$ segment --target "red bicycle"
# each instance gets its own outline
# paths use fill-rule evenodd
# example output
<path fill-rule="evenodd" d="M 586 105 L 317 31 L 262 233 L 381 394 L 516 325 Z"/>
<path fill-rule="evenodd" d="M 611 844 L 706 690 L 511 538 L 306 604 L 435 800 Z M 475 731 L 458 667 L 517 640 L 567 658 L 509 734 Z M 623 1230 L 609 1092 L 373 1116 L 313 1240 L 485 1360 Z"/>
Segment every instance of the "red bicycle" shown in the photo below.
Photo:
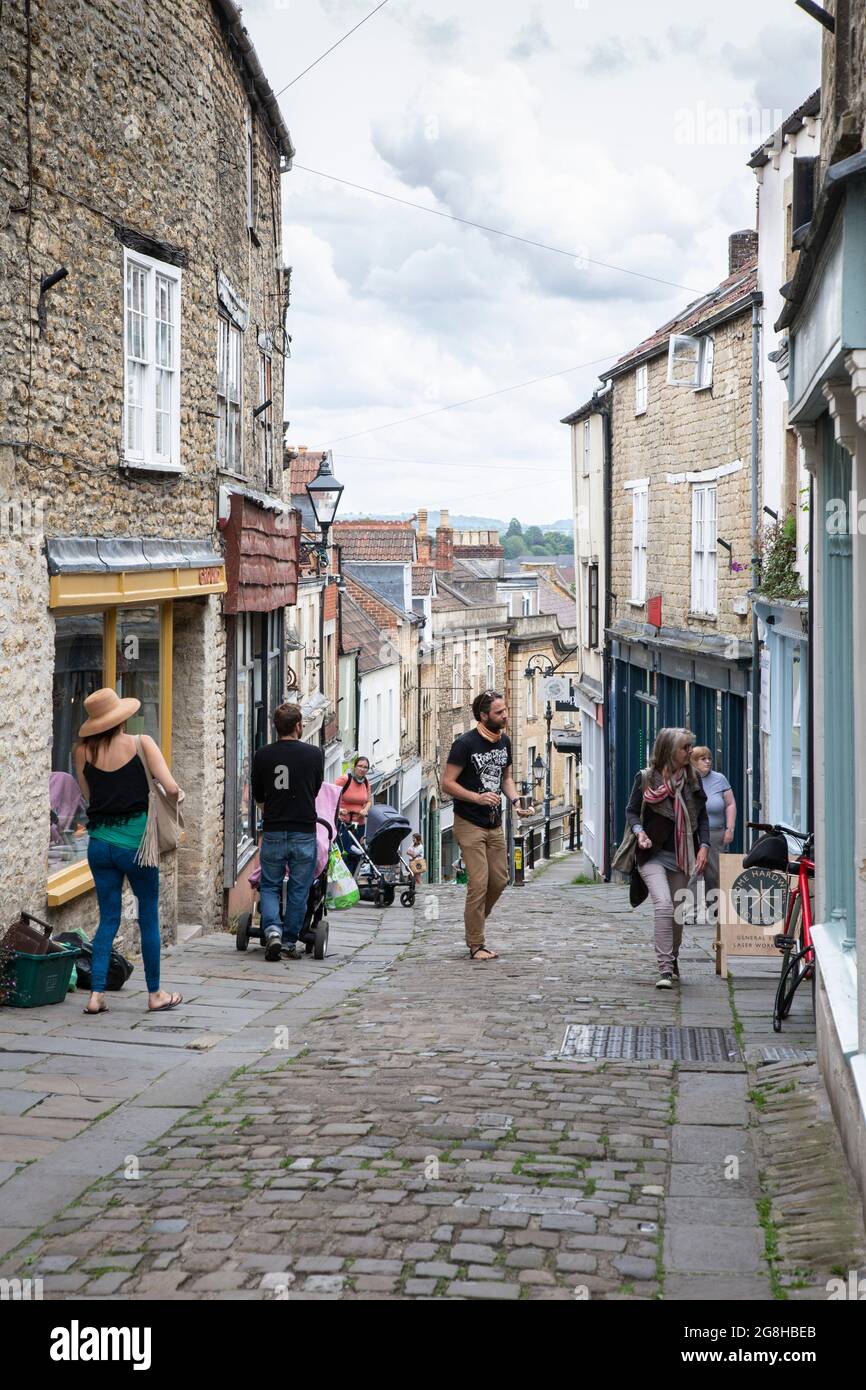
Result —
<path fill-rule="evenodd" d="M 774 1003 L 773 1020 L 774 1031 L 781 1031 L 782 1023 L 789 1015 L 797 988 L 805 978 L 811 980 L 813 1017 L 815 1010 L 816 963 L 812 935 L 812 909 L 809 882 L 814 876 L 814 836 L 780 825 L 748 822 L 749 827 L 766 833 L 784 846 L 784 858 L 779 867 L 790 876 L 796 875 L 796 887 L 789 894 L 784 931 L 774 936 L 774 944 L 783 956 L 781 972 Z M 787 851 L 788 838 L 800 841 L 800 855 L 792 860 Z M 754 846 L 747 859 L 756 851 Z"/>

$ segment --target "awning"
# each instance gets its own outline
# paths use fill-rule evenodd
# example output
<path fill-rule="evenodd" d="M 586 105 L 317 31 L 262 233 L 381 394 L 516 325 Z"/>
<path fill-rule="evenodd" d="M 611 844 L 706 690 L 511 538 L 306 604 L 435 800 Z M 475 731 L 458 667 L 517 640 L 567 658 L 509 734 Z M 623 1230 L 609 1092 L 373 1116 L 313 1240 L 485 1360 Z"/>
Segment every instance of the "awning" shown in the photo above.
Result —
<path fill-rule="evenodd" d="M 302 737 L 304 742 L 309 742 L 316 738 L 320 732 L 329 703 L 327 697 L 318 691 L 301 702 L 302 721 Z"/>
<path fill-rule="evenodd" d="M 582 748 L 582 732 L 554 731 L 552 733 L 552 740 L 554 748 L 559 752 L 565 754 L 578 754 Z"/>
<path fill-rule="evenodd" d="M 49 582 L 49 608 L 75 608 L 148 602 L 226 592 L 226 582 L 223 556 L 206 540 L 147 537 L 100 538 L 54 537 L 46 541 Z"/>

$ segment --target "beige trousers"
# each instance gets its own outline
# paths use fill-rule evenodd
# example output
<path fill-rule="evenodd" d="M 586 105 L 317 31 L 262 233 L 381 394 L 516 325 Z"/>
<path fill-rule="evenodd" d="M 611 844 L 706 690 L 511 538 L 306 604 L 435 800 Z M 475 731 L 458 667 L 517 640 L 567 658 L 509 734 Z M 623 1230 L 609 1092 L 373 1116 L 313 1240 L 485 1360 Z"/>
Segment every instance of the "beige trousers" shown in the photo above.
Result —
<path fill-rule="evenodd" d="M 464 917 L 466 942 L 470 949 L 485 944 L 485 920 L 500 897 L 508 881 L 506 845 L 502 828 L 482 828 L 455 814 L 454 832 L 467 872 L 466 904 Z"/>

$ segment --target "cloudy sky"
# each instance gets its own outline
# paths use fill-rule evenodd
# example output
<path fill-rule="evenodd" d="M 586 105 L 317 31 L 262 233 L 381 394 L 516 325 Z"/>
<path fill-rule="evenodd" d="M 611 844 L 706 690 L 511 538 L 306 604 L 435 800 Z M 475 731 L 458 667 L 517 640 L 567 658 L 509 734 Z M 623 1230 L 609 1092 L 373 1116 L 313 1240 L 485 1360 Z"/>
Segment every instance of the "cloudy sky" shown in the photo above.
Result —
<path fill-rule="evenodd" d="M 820 27 L 788 0 L 469 0 L 389 0 L 383 9 L 279 99 L 297 151 L 294 170 L 283 178 L 285 254 L 294 269 L 286 401 L 291 444 L 333 448 L 337 476 L 346 484 L 343 511 L 385 515 L 421 506 L 542 523 L 569 515 L 568 430 L 557 422 L 591 395 L 598 371 L 727 274 L 727 235 L 754 224 L 756 184 L 746 162 L 752 149 L 819 84 Z M 374 0 L 250 0 L 242 14 L 272 86 L 277 92 L 373 8 Z M 542 250 L 347 187 L 335 177 L 561 250 Z M 495 392 L 504 393 L 454 409 L 440 408 Z"/>

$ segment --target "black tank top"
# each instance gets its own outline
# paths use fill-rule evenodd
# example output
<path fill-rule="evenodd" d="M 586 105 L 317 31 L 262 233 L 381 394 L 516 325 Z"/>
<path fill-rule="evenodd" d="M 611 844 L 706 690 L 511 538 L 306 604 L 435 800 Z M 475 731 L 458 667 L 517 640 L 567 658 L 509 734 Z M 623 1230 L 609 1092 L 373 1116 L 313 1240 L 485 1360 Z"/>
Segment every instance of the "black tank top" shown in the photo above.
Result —
<path fill-rule="evenodd" d="M 91 827 L 107 823 L 116 824 L 148 810 L 149 787 L 145 770 L 140 757 L 136 753 L 125 765 L 113 771 L 103 770 L 90 763 L 85 762 L 84 771 L 90 791 L 88 810 L 88 821 Z"/>

